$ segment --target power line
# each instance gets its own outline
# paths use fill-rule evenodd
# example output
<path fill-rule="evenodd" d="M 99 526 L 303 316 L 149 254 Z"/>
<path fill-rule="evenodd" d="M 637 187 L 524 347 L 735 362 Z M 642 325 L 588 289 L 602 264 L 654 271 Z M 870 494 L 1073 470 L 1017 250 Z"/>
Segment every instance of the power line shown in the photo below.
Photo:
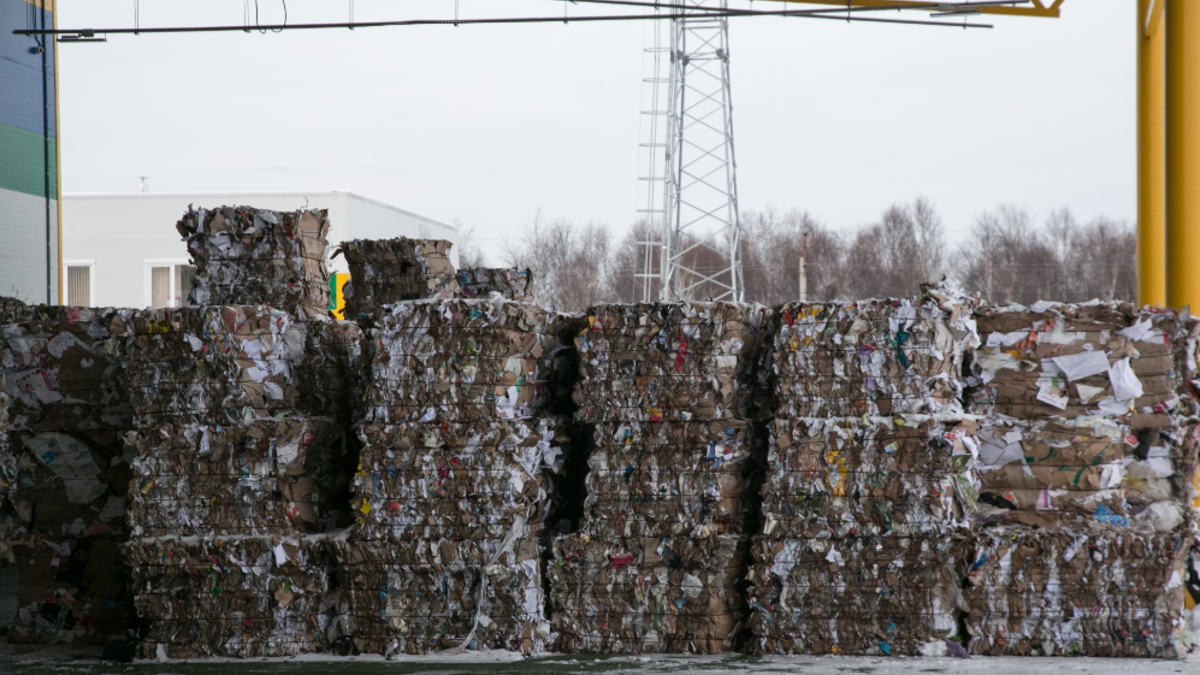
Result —
<path fill-rule="evenodd" d="M 726 10 L 704 10 L 665 14 L 610 15 L 592 15 L 573 17 L 513 17 L 470 19 L 413 19 L 388 21 L 260 25 L 184 26 L 149 28 L 124 28 L 22 29 L 14 30 L 12 34 L 27 36 L 46 35 L 91 38 L 98 34 L 163 34 L 186 33 L 246 32 L 253 30 L 279 32 L 286 30 L 346 29 L 385 27 L 484 25 L 562 23 L 582 22 L 653 21 L 706 17 L 755 17 L 772 16 L 826 20 L 946 27 L 951 28 L 994 28 L 992 24 L 952 23 L 934 21 L 899 19 L 885 19 L 846 15 L 817 14 L 810 11 L 786 10 L 782 11 Z"/>

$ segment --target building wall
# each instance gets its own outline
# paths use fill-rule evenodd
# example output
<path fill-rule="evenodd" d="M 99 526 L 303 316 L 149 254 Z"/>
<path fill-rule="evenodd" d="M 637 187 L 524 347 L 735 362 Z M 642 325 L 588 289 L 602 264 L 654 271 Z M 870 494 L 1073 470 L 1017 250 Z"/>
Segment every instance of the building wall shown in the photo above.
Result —
<path fill-rule="evenodd" d="M 168 261 L 188 262 L 188 253 L 174 225 L 191 205 L 195 208 L 212 208 L 224 205 L 241 205 L 291 211 L 303 208 L 328 209 L 331 224 L 328 256 L 340 242 L 355 238 L 380 238 L 400 236 L 418 236 L 417 222 L 425 222 L 440 233 L 457 233 L 452 227 L 346 192 L 320 193 L 256 193 L 85 195 L 66 195 L 63 200 L 63 259 L 68 264 L 92 264 L 92 288 L 94 303 L 98 306 L 142 307 L 146 305 L 147 281 L 147 260 L 162 264 Z M 344 261 L 340 256 L 330 263 L 330 272 L 347 272 Z"/>
<path fill-rule="evenodd" d="M 352 193 L 348 193 L 348 209 L 350 228 L 350 239 L 384 239 L 402 236 L 417 238 L 446 239 L 457 245 L 458 241 L 458 228 Z M 452 247 L 450 253 L 451 262 L 457 267 L 458 263 L 458 250 Z M 343 272 L 347 270 L 342 267 L 335 271 Z"/>
<path fill-rule="evenodd" d="M 59 194 L 58 135 L 56 116 L 56 43 L 51 39 L 44 40 L 45 53 L 35 53 L 40 43 L 33 38 L 13 35 L 11 31 L 35 27 L 54 28 L 53 0 L 39 0 L 0 0 L 0 295 L 15 296 L 30 302 L 58 302 L 59 263 L 58 198 Z"/>

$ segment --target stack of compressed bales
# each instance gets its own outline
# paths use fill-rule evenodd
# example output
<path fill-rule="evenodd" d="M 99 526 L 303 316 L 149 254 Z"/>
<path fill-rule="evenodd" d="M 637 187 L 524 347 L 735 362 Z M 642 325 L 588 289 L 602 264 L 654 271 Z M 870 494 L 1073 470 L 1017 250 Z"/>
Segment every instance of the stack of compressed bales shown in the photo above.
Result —
<path fill-rule="evenodd" d="M 134 626 L 125 570 L 120 563 L 119 546 L 128 536 L 124 507 L 130 473 L 123 435 L 133 426 L 120 339 L 110 332 L 117 310 L 40 306 L 7 312 L 0 330 L 0 379 L 4 379 L 6 410 L 1 426 L 6 428 L 7 450 L 0 452 L 0 482 L 10 485 L 9 506 L 0 506 L 0 518 L 8 519 L 10 507 L 12 534 L 4 533 L 19 568 L 18 613 L 9 641 L 55 643 L 102 643 Z"/>
<path fill-rule="evenodd" d="M 330 298 L 325 257 L 329 224 L 326 210 L 280 212 L 243 206 L 225 206 L 214 209 L 189 210 L 175 226 L 186 243 L 196 269 L 187 303 L 196 306 L 219 304 L 248 305 L 265 304 L 291 311 L 301 308 L 312 314 L 327 313 Z"/>
<path fill-rule="evenodd" d="M 350 282 L 344 287 L 345 317 L 372 316 L 386 305 L 411 300 L 453 298 L 459 289 L 449 254 L 453 244 L 444 240 L 428 240 L 400 237 L 386 240 L 356 240 L 342 243 L 333 255 L 344 255 L 350 271 Z"/>
<path fill-rule="evenodd" d="M 240 207 L 191 212 L 179 224 L 197 264 L 196 301 L 213 304 L 183 308 L 122 311 L 119 325 L 128 353 L 130 393 L 138 431 L 130 435 L 132 476 L 128 519 L 134 537 L 127 547 L 137 608 L 144 624 L 142 655 L 175 657 L 288 655 L 328 648 L 337 635 L 328 630 L 338 595 L 328 588 L 334 557 L 321 533 L 348 524 L 349 482 L 357 462 L 354 439 L 347 434 L 359 390 L 354 364 L 361 350 L 359 327 L 325 317 L 327 277 L 323 259 L 327 224 L 323 212 L 281 213 Z M 226 254 L 232 251 L 249 261 L 243 270 Z"/>
<path fill-rule="evenodd" d="M 533 297 L 532 272 L 528 269 L 500 268 L 480 268 L 461 268 L 457 273 L 457 281 L 460 288 L 459 293 L 462 297 L 474 297 L 487 298 L 492 293 L 499 293 L 506 299 L 524 302 L 531 302 Z"/>
<path fill-rule="evenodd" d="M 299 631 L 292 640 L 267 639 L 297 626 L 313 627 L 329 618 L 316 616 L 322 605 L 306 595 L 304 602 L 285 603 L 274 584 L 293 585 L 318 598 L 324 593 L 328 548 L 321 544 L 294 569 L 295 560 L 263 556 L 282 545 L 305 548 L 306 537 L 349 522 L 345 508 L 355 458 L 345 423 L 350 411 L 329 406 L 334 400 L 347 407 L 347 372 L 358 348 L 358 327 L 318 317 L 305 322 L 282 310 L 260 305 L 130 311 L 121 322 L 128 345 L 131 394 L 139 429 L 131 441 L 135 451 L 129 520 L 136 540 L 127 550 L 134 570 L 137 609 L 149 627 L 142 653 L 184 657 L 199 654 L 233 656 L 293 654 L 325 647 L 325 632 Z M 226 590 L 205 599 L 205 615 L 196 615 L 196 606 L 176 599 L 196 589 L 185 562 L 231 544 L 237 545 L 216 557 L 208 582 Z M 228 575 L 233 560 L 250 560 L 252 572 Z M 159 558 L 162 550 L 174 551 L 182 560 Z"/>
<path fill-rule="evenodd" d="M 970 553 L 963 535 L 973 520 L 978 485 L 971 471 L 974 423 L 964 418 L 958 395 L 965 352 L 979 341 L 971 315 L 972 300 L 942 288 L 927 287 L 922 297 L 847 303 L 794 303 L 782 306 L 774 347 L 776 413 L 771 428 L 766 477 L 762 490 L 761 530 L 753 545 L 749 597 L 756 651 L 771 653 L 826 653 L 909 655 L 919 652 L 927 642 L 957 637 L 955 614 L 961 604 L 955 563 Z"/>
<path fill-rule="evenodd" d="M 553 312 L 527 304 L 461 299 L 395 303 L 375 316 L 367 416 L 359 431 L 363 444 L 360 469 L 355 484 L 358 526 L 339 547 L 339 579 L 349 633 L 358 651 L 384 654 L 429 652 L 453 648 L 497 648 L 533 653 L 542 650 L 547 638 L 538 540 L 556 493 L 551 474 L 561 471 L 562 425 L 546 411 L 554 392 L 558 318 Z"/>
<path fill-rule="evenodd" d="M 552 624 L 559 650 L 609 652 L 718 652 L 731 650 L 745 619 L 745 602 L 737 586 L 745 573 L 749 528 L 753 526 L 747 496 L 753 494 L 756 451 L 750 421 L 752 409 L 751 388 L 772 314 L 765 307 L 725 303 L 686 303 L 678 304 L 601 305 L 589 309 L 583 329 L 575 339 L 581 374 L 575 390 L 576 417 L 591 430 L 583 516 L 572 532 L 554 538 L 550 573 Z"/>
<path fill-rule="evenodd" d="M 1194 399 L 1188 382 L 1197 373 L 1195 323 L 1186 325 L 1173 310 L 1143 309 L 1127 304 L 1094 302 L 1080 305 L 1040 303 L 1029 308 L 1014 305 L 983 310 L 977 315 L 984 346 L 976 353 L 968 393 L 972 411 L 987 415 L 980 429 L 978 471 L 987 508 L 981 511 L 966 597 L 972 652 L 982 654 L 1174 655 L 1185 624 L 1182 609 L 1185 590 L 1178 571 L 1189 554 L 1197 449 Z"/>

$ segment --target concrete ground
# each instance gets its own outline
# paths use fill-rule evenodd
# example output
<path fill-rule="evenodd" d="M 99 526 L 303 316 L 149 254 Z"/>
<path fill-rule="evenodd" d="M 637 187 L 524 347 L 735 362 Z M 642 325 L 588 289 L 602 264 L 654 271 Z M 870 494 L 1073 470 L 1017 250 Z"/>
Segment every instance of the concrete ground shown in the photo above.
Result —
<path fill-rule="evenodd" d="M 707 675 L 746 675 L 752 673 L 797 673 L 801 675 L 914 675 L 925 673 L 980 675 L 1042 675 L 1078 673 L 1092 675 L 1150 675 L 1182 673 L 1200 675 L 1200 660 L 1183 661 L 1075 658 L 975 658 L 964 660 L 945 658 L 796 657 L 680 657 L 676 656 L 628 657 L 552 656 L 532 659 L 515 658 L 509 653 L 478 653 L 455 657 L 421 657 L 387 661 L 377 658 L 342 658 L 300 657 L 292 659 L 254 659 L 231 661 L 107 663 L 98 660 L 99 650 L 62 647 L 21 647 L 0 643 L 0 673 L 7 675 L 104 675 L 128 673 L 132 675 L 591 675 L 631 675 L 635 673 Z"/>

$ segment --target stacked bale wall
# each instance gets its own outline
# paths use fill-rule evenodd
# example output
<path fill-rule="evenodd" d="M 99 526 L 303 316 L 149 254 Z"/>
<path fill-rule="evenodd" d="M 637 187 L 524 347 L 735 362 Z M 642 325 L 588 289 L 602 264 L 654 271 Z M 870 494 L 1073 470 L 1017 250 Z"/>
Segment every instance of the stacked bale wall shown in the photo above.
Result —
<path fill-rule="evenodd" d="M 971 447 L 975 425 L 963 415 L 959 396 L 964 352 L 977 342 L 969 299 L 930 287 L 922 297 L 845 303 L 791 304 L 781 307 L 773 357 L 774 417 L 762 501 L 761 529 L 754 542 L 749 595 L 753 649 L 763 653 L 913 655 L 930 642 L 960 637 L 956 617 L 962 606 L 956 563 L 969 555 L 968 533 L 977 496 Z"/>
<path fill-rule="evenodd" d="M 1016 306 L 982 309 L 977 317 L 983 342 L 974 357 L 967 390 L 970 410 L 982 416 L 977 467 L 984 502 L 973 534 L 975 552 L 966 570 L 966 624 L 972 636 L 970 650 L 977 654 L 1077 654 L 1097 656 L 1176 656 L 1183 650 L 1186 565 L 1193 547 L 1194 518 L 1191 504 L 1197 457 L 1196 401 L 1190 383 L 1196 372 L 1194 322 L 1187 324 L 1172 310 L 1140 309 L 1128 304 L 1095 302 L 1081 305 L 1042 303 L 1030 308 Z"/>
<path fill-rule="evenodd" d="M 9 307 L 0 330 L 0 358 L 6 390 L 5 449 L 0 448 L 0 483 L 6 483 L 7 505 L 0 508 L 8 552 L 18 567 L 17 615 L 8 640 L 21 643 L 102 644 L 112 637 L 123 637 L 134 624 L 128 576 L 119 548 L 129 535 L 124 511 L 131 469 L 123 435 L 133 427 L 122 344 L 111 328 L 119 310 L 70 307 Z"/>
<path fill-rule="evenodd" d="M 542 651 L 550 634 L 543 610 L 543 570 L 540 536 L 553 505 L 556 475 L 562 468 L 563 424 L 546 410 L 553 393 L 558 346 L 556 313 L 535 306 L 499 300 L 439 300 L 395 303 L 376 312 L 367 413 L 358 431 L 363 442 L 360 470 L 354 482 L 357 524 L 338 548 L 346 617 L 356 651 L 389 655 L 469 648 L 508 649 L 530 654 Z"/>
<path fill-rule="evenodd" d="M 550 571 L 552 625 L 558 650 L 601 652 L 721 652 L 735 649 L 747 615 L 741 584 L 745 574 L 748 536 L 755 525 L 753 496 L 760 457 L 751 422 L 754 405 L 752 384 L 771 317 L 766 307 L 720 303 L 673 304 L 603 305 L 591 308 L 575 341 L 581 371 L 574 392 L 578 419 L 589 431 L 586 490 L 583 514 L 571 533 L 554 538 Z"/>
<path fill-rule="evenodd" d="M 129 438 L 133 453 L 128 521 L 133 536 L 124 551 L 133 570 L 135 603 L 143 625 L 141 652 L 143 657 L 278 656 L 331 649 L 341 637 L 335 620 L 340 594 L 334 583 L 335 550 L 321 534 L 349 524 L 350 475 L 357 464 L 357 442 L 348 432 L 361 384 L 354 364 L 361 353 L 361 332 L 356 325 L 326 318 L 328 276 L 323 262 L 328 224 L 322 211 L 284 213 L 241 207 L 189 212 L 179 224 L 197 267 L 191 307 L 122 311 L 119 323 L 127 354 L 129 389 L 137 430 Z"/>

